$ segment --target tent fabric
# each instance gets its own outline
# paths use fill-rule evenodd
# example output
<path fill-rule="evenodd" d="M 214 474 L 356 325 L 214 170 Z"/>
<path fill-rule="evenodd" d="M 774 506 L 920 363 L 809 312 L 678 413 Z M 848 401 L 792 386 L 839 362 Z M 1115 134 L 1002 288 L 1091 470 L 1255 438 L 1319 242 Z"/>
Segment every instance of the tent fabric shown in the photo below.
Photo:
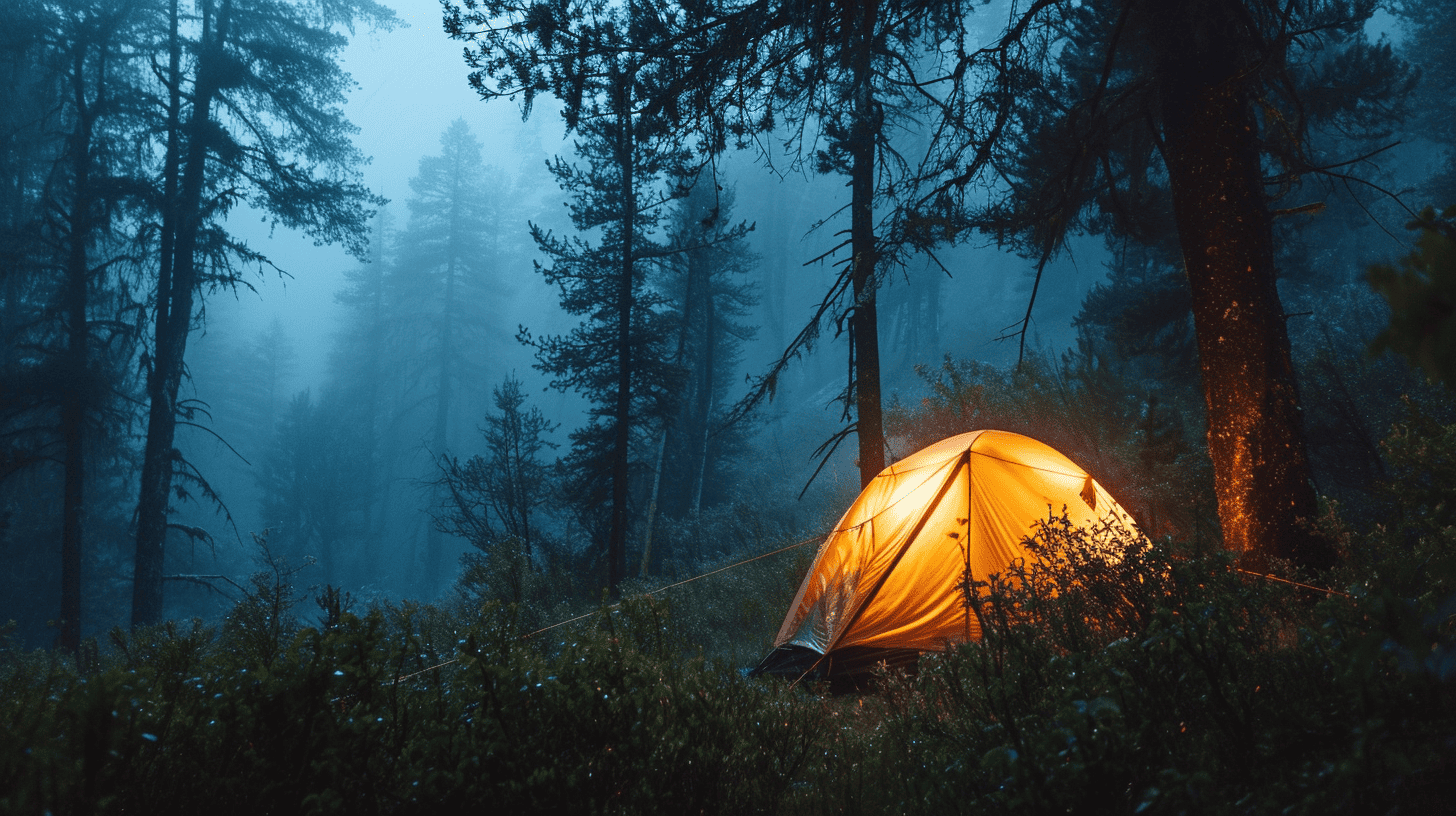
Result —
<path fill-rule="evenodd" d="M 775 640 L 775 651 L 758 669 L 773 672 L 775 665 L 801 666 L 813 654 L 816 668 L 832 665 L 837 656 L 854 657 L 849 663 L 862 664 L 866 655 L 943 650 L 950 644 L 979 638 L 975 617 L 967 615 L 958 586 L 967 565 L 976 581 L 1005 570 L 1016 558 L 1032 564 L 1037 557 L 1023 546 L 1037 523 L 1065 510 L 1072 523 L 1085 526 L 1112 519 L 1135 531 L 1133 520 L 1089 474 L 1060 453 L 1026 435 L 983 429 L 942 440 L 884 469 L 868 484 L 821 546 Z"/>

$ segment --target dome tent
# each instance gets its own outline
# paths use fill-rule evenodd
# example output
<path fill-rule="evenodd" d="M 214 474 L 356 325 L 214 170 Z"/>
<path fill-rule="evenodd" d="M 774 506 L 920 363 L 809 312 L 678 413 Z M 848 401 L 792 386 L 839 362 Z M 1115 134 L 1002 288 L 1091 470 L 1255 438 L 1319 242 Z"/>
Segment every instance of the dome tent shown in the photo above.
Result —
<path fill-rule="evenodd" d="M 1071 523 L 1086 527 L 1109 520 L 1136 531 L 1133 520 L 1091 476 L 1059 452 L 1027 436 L 983 429 L 942 440 L 884 469 L 869 483 L 825 540 L 789 609 L 771 652 L 754 671 L 796 677 L 808 674 L 836 681 L 865 674 L 878 664 L 909 665 L 924 651 L 942 651 L 950 644 L 979 638 L 979 628 L 974 616 L 968 615 L 959 590 L 963 569 L 979 580 L 992 573 L 1002 573 L 1016 558 L 1032 564 L 1038 558 L 1024 546 L 1038 522 L 1064 507 Z"/>

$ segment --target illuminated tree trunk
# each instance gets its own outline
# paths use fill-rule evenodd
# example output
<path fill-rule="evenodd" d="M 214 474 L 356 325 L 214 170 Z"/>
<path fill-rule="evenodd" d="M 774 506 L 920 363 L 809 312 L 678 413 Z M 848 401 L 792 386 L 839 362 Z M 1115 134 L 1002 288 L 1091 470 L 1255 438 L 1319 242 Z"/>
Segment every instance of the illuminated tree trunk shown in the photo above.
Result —
<path fill-rule="evenodd" d="M 1241 75 L 1240 44 L 1248 39 L 1237 0 L 1167 0 L 1154 15 L 1166 157 L 1178 231 L 1193 300 L 1194 321 L 1208 417 L 1208 446 L 1213 465 L 1220 520 L 1226 546 L 1238 553 L 1245 568 L 1263 570 L 1272 556 L 1319 569 L 1331 564 L 1330 546 L 1300 524 L 1317 511 L 1283 312 L 1277 292 L 1271 221 L 1262 184 L 1256 116 Z"/>

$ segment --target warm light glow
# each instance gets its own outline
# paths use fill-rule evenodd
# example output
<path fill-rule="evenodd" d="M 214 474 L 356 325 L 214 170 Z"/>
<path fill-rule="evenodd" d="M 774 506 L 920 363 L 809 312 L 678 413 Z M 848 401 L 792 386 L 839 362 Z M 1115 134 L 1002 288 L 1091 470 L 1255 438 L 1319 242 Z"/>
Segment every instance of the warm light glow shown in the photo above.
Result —
<path fill-rule="evenodd" d="M 1071 522 L 1087 526 L 1113 517 L 1135 531 L 1131 518 L 1093 478 L 1057 451 L 1028 437 L 1001 431 L 979 431 L 942 440 L 883 470 L 862 492 L 823 545 L 778 635 L 776 646 L 793 643 L 827 653 L 838 647 L 860 646 L 938 650 L 975 632 L 966 614 L 960 588 L 966 566 L 979 581 L 1019 559 L 1030 564 L 1036 558 L 1021 545 L 1039 522 L 1065 508 Z"/>

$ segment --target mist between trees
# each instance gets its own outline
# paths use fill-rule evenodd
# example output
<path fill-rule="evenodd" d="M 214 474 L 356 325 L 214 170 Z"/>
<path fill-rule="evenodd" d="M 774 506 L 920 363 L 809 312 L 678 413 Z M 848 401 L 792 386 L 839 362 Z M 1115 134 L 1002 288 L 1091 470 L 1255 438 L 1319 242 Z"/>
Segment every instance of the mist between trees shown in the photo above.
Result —
<path fill-rule="evenodd" d="M 1227 546 L 1247 568 L 1323 571 L 1342 557 L 1331 537 L 1305 524 L 1331 498 L 1352 524 L 1375 524 L 1389 508 L 1376 489 L 1391 472 L 1381 441 L 1395 422 L 1451 422 L 1450 395 L 1400 356 L 1449 377 L 1450 259 L 1456 181 L 1447 4 L 1432 2 L 953 2 L 444 4 L 440 41 L 467 53 L 456 74 L 428 80 L 470 86 L 487 105 L 563 127 L 556 154 L 503 154 L 463 116 L 446 127 L 392 202 L 367 187 L 341 59 L 352 38 L 386 35 L 401 23 L 392 9 L 366 0 L 23 0 L 5 5 L 0 33 L 0 265 L 0 547 L 6 563 L 0 620 L 15 619 L 21 643 L 72 650 L 107 628 L 224 614 L 259 567 L 363 599 L 592 601 L 822 530 L 884 465 L 951 433 L 994 426 L 1047 441 L 1095 474 L 1152 534 Z M 283 273 L 298 279 L 320 271 L 289 267 L 239 223 L 242 214 L 347 251 L 321 375 L 300 384 L 298 344 L 314 327 L 275 323 L 255 334 L 215 312 Z"/>

